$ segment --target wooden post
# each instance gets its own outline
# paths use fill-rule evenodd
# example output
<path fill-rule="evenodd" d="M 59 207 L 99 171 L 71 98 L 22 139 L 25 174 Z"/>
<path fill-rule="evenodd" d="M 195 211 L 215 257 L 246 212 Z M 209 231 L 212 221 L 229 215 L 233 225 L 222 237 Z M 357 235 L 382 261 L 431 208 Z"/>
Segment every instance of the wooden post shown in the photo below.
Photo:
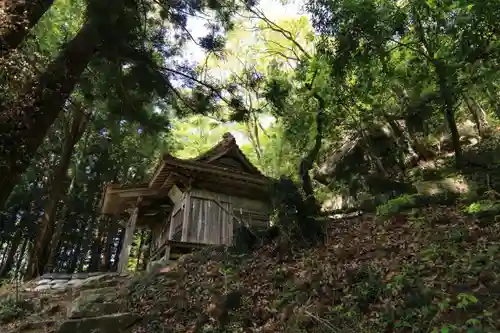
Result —
<path fill-rule="evenodd" d="M 190 217 L 191 203 L 190 193 L 189 189 L 185 192 L 184 207 L 183 217 L 182 236 L 182 241 L 184 242 L 188 242 L 188 232 L 190 224 L 190 220 L 191 216 Z"/>
<path fill-rule="evenodd" d="M 130 251 L 130 247 L 132 243 L 139 209 L 137 205 L 133 210 L 131 215 L 127 224 L 124 238 L 119 258 L 118 265 L 118 273 L 122 274 L 127 272 L 127 268 L 129 257 Z"/>
<path fill-rule="evenodd" d="M 171 246 L 169 245 L 167 245 L 163 259 L 164 261 L 168 262 L 170 260 L 170 256 Z"/>

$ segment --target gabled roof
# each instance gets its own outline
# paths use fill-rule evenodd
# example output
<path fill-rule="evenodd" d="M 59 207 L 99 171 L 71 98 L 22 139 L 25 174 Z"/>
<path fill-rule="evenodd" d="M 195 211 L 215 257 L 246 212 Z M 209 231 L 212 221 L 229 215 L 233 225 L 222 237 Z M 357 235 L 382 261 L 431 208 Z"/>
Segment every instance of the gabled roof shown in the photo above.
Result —
<path fill-rule="evenodd" d="M 251 162 L 244 154 L 238 146 L 234 137 L 231 133 L 228 132 L 223 135 L 222 140 L 213 147 L 204 153 L 193 159 L 194 161 L 206 163 L 211 164 L 220 158 L 224 156 L 230 156 L 238 160 L 245 168 L 248 173 L 258 175 L 263 175 Z"/>
<path fill-rule="evenodd" d="M 223 183 L 241 195 L 246 196 L 250 195 L 259 198 L 264 198 L 271 179 L 265 176 L 251 163 L 238 146 L 234 137 L 229 133 L 225 133 L 221 141 L 209 150 L 195 158 L 189 159 L 182 159 L 176 158 L 169 154 L 164 155 L 148 183 L 132 186 L 128 185 L 110 184 L 105 187 L 101 204 L 101 210 L 103 214 L 111 214 L 125 210 L 127 206 L 134 204 L 139 197 L 152 199 L 165 196 L 172 185 L 180 182 L 185 184 L 188 179 L 195 179 L 201 185 L 218 190 L 224 190 Z M 226 157 L 238 161 L 241 167 L 219 162 Z"/>
<path fill-rule="evenodd" d="M 210 168 L 220 171 L 223 169 L 227 173 L 226 177 L 230 177 L 233 173 L 244 175 L 248 177 L 255 177 L 265 179 L 267 179 L 250 161 L 244 154 L 236 143 L 234 136 L 229 133 L 224 133 L 222 140 L 209 150 L 194 158 L 185 160 L 176 158 L 169 154 L 164 155 L 161 163 L 159 164 L 149 182 L 149 187 L 155 187 L 162 186 L 170 174 L 169 167 L 174 163 L 187 163 L 192 166 L 197 165 L 205 169 Z M 217 161 L 224 157 L 230 157 L 235 159 L 240 162 L 244 169 L 244 170 L 239 169 L 229 166 L 222 166 L 217 163 Z"/>

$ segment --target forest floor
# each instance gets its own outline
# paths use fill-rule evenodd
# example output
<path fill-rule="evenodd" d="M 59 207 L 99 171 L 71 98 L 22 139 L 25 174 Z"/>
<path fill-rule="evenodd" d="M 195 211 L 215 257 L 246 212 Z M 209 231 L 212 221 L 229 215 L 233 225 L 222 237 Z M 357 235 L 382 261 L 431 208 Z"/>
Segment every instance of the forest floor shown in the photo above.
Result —
<path fill-rule="evenodd" d="M 220 249 L 205 250 L 184 257 L 166 272 L 144 273 L 129 281 L 128 291 L 122 297 L 127 299 L 127 311 L 141 316 L 143 320 L 132 331 L 136 333 L 175 332 L 314 332 L 500 332 L 500 223 L 490 216 L 482 217 L 470 212 L 470 207 L 457 204 L 452 206 L 431 205 L 394 214 L 390 217 L 367 215 L 336 221 L 330 224 L 324 244 L 309 248 L 289 248 L 285 251 L 273 245 L 265 246 L 249 254 L 239 255 Z M 44 320 L 55 321 L 64 320 L 66 297 L 62 294 L 46 307 Z M 32 314 L 16 319 L 17 324 L 25 322 Z M 0 326 L 0 332 L 7 331 L 5 326 Z M 52 328 L 35 332 L 51 332 Z"/>
<path fill-rule="evenodd" d="M 133 332 L 213 332 L 322 332 L 500 332 L 500 223 L 490 216 L 484 217 L 470 212 L 470 205 L 463 206 L 459 203 L 452 206 L 432 205 L 407 210 L 388 216 L 367 215 L 335 221 L 329 225 L 327 237 L 324 244 L 309 248 L 289 248 L 285 251 L 273 245 L 267 245 L 249 254 L 239 255 L 220 249 L 205 250 L 184 257 L 166 272 L 144 273 L 131 279 L 127 291 L 127 311 L 141 316 L 143 320 L 133 328 Z M 63 320 L 64 294 L 45 309 L 50 312 L 44 319 L 54 321 Z M 19 316 L 16 323 L 25 322 L 27 317 Z M 6 326 L 0 326 L 0 331 L 4 333 Z M 54 310 L 58 303 L 62 307 Z M 14 332 L 27 332 L 19 329 Z"/>
<path fill-rule="evenodd" d="M 130 304 L 147 318 L 134 332 L 357 332 L 499 332 L 500 326 L 500 223 L 491 218 L 481 219 L 465 212 L 464 207 L 456 206 L 430 206 L 383 218 L 371 215 L 336 221 L 330 225 L 326 244 L 308 249 L 292 249 L 279 255 L 275 247 L 271 245 L 262 248 L 247 256 L 238 256 L 222 251 L 207 251 L 187 257 L 168 273 L 151 275 L 133 284 L 130 290 Z"/>
<path fill-rule="evenodd" d="M 496 168 L 463 173 L 466 179 L 475 182 L 483 189 L 472 196 L 468 193 L 451 200 L 419 200 L 413 195 L 404 195 L 379 206 L 376 213 L 329 221 L 325 241 L 312 247 L 280 247 L 273 243 L 246 254 L 237 254 L 227 249 L 207 249 L 185 256 L 167 269 L 138 275 L 129 281 L 123 294 L 116 292 L 116 297 L 126 299 L 126 311 L 143 319 L 131 330 L 135 333 L 178 332 L 220 333 L 224 332 L 297 333 L 309 332 L 313 333 L 338 332 L 367 333 L 390 332 L 445 333 L 449 332 L 488 333 L 500 332 L 500 196 L 495 188 Z M 458 172 L 450 168 L 424 175 L 425 180 L 442 178 Z M 500 145 L 492 145 L 489 151 L 487 141 L 478 151 L 488 151 L 487 158 L 500 159 L 494 149 Z M 54 321 L 65 321 L 62 309 L 43 318 Z M 18 333 L 21 323 L 34 314 L 25 312 L 16 317 Z M 475 164 L 499 165 L 496 160 L 485 161 L 475 158 Z M 52 303 L 67 306 L 64 295 Z M 4 326 L 0 324 L 0 332 L 6 331 Z M 0 298 L 0 318 L 3 305 Z M 464 155 L 475 153 L 467 150 Z"/>

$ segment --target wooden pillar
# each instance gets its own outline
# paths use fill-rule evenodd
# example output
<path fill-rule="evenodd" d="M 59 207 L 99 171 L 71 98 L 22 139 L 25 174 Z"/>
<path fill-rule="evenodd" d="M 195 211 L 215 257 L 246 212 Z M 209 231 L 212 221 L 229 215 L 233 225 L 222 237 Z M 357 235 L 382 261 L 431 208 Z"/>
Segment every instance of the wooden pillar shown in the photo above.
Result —
<path fill-rule="evenodd" d="M 131 214 L 127 224 L 122 246 L 119 258 L 118 265 L 118 273 L 127 273 L 127 268 L 129 257 L 130 251 L 130 247 L 133 241 L 133 237 L 137 220 L 139 209 L 137 205 L 133 210 Z"/>
<path fill-rule="evenodd" d="M 170 252 L 171 248 L 170 245 L 167 245 L 165 250 L 165 254 L 164 255 L 163 260 L 168 262 L 170 258 Z"/>
<path fill-rule="evenodd" d="M 189 190 L 185 192 L 184 207 L 183 217 L 182 236 L 182 241 L 184 242 L 188 242 L 188 232 L 190 224 L 191 214 L 190 215 L 191 207 L 191 203 L 190 192 Z"/>

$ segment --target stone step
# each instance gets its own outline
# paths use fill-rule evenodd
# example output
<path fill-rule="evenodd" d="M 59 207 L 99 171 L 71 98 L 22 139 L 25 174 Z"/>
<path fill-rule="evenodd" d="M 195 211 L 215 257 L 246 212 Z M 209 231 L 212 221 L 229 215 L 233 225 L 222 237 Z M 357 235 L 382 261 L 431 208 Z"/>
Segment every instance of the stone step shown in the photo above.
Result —
<path fill-rule="evenodd" d="M 87 318 L 113 314 L 123 311 L 126 305 L 126 301 L 118 299 L 118 288 L 105 288 L 82 291 L 79 296 L 71 303 L 68 312 L 68 318 L 74 319 L 79 318 Z"/>
<path fill-rule="evenodd" d="M 81 305 L 77 304 L 72 306 L 68 314 L 68 319 L 76 319 L 97 317 L 105 315 L 110 315 L 118 313 L 126 309 L 126 302 L 104 302 L 102 303 L 94 302 L 86 305 Z"/>
<path fill-rule="evenodd" d="M 70 319 L 63 322 L 57 330 L 56 333 L 119 333 L 129 332 L 133 326 L 141 320 L 140 316 L 130 313 L 118 313 L 116 314 L 103 316 L 90 318 L 76 319 Z"/>
<path fill-rule="evenodd" d="M 84 298 L 86 298 L 92 295 L 102 295 L 102 296 L 107 298 L 108 299 L 112 297 L 114 294 L 114 296 L 118 295 L 119 290 L 120 289 L 114 286 L 110 286 L 112 287 L 105 287 L 101 288 L 89 289 L 82 290 L 80 291 L 78 296 Z"/>
<path fill-rule="evenodd" d="M 50 320 L 46 320 L 44 321 L 25 322 L 21 326 L 20 325 L 16 331 L 17 332 L 27 333 L 32 332 L 54 332 L 56 328 L 57 321 Z"/>

